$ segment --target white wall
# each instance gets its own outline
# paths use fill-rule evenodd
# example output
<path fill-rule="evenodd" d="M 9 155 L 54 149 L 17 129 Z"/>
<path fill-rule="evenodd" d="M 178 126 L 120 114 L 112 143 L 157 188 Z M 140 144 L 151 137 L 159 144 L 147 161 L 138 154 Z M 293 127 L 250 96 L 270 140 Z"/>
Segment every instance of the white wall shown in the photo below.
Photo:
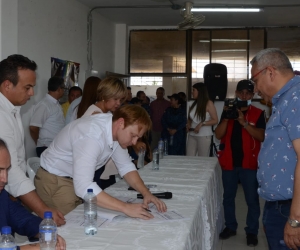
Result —
<path fill-rule="evenodd" d="M 22 112 L 27 111 L 32 104 L 37 102 L 44 96 L 47 91 L 47 82 L 51 74 L 51 70 L 50 57 L 56 57 L 62 59 L 71 60 L 80 63 L 79 83 L 82 88 L 85 80 L 85 71 L 87 68 L 87 16 L 89 9 L 80 3 L 74 0 L 66 0 L 62 1 L 58 0 L 23 0 L 18 2 L 18 53 L 23 54 L 27 56 L 38 64 L 37 77 L 37 85 L 35 89 L 36 94 L 29 103 L 22 108 Z M 115 25 L 100 16 L 95 12 L 93 12 L 93 68 L 98 70 L 102 77 L 103 77 L 106 70 L 114 71 L 114 47 Z"/>
<path fill-rule="evenodd" d="M 0 2 L 0 11 L 1 15 L 0 22 L 0 58 L 6 58 L 8 55 L 16 53 L 18 44 L 18 0 L 12 0 L 8 1 L 2 0 Z"/>
<path fill-rule="evenodd" d="M 115 73 L 123 74 L 127 74 L 128 72 L 127 61 L 128 63 L 128 37 L 127 35 L 128 33 L 126 24 L 117 24 L 116 27 L 115 31 L 116 35 L 115 52 Z"/>
<path fill-rule="evenodd" d="M 24 0 L 20 1 L 16 0 L 0 0 L 1 19 L 0 54 L 2 59 L 11 54 L 19 53 L 24 55 L 35 61 L 38 65 L 37 76 L 37 84 L 35 88 L 35 95 L 21 110 L 25 134 L 25 145 L 28 157 L 35 155 L 34 149 L 34 145 L 30 137 L 28 129 L 30 109 L 32 105 L 38 102 L 47 92 L 47 82 L 51 75 L 51 57 L 56 57 L 62 59 L 71 60 L 80 63 L 79 84 L 82 88 L 85 80 L 85 71 L 87 68 L 87 15 L 90 9 L 75 0 Z M 115 57 L 115 24 L 104 18 L 93 11 L 93 69 L 97 70 L 103 79 L 106 71 L 114 71 Z"/>

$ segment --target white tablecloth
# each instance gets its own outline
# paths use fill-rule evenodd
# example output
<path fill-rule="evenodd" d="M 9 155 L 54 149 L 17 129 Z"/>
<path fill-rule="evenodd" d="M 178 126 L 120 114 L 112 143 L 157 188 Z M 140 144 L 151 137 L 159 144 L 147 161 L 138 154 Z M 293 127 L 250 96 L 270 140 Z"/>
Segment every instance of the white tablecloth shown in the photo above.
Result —
<path fill-rule="evenodd" d="M 151 171 L 152 162 L 138 171 L 146 184 L 156 184 L 157 188 L 150 188 L 151 192 L 163 192 L 168 191 L 173 193 L 173 198 L 169 200 L 164 200 L 169 209 L 177 211 L 189 219 L 156 223 L 150 221 L 142 221 L 131 218 L 116 219 L 108 226 L 103 228 L 99 228 L 97 235 L 93 236 L 85 236 L 83 228 L 73 228 L 66 226 L 59 228 L 59 233 L 66 239 L 67 245 L 67 249 L 78 249 L 83 250 L 87 249 L 126 250 L 135 250 L 155 249 L 159 250 L 168 249 L 184 249 L 188 250 L 193 249 L 214 249 L 218 240 L 218 235 L 221 229 L 223 221 L 222 210 L 222 184 L 220 167 L 216 158 L 175 156 L 168 156 L 160 161 L 160 171 Z M 114 197 L 121 196 L 136 198 L 136 191 L 127 191 L 128 185 L 122 180 L 117 183 L 105 191 Z M 83 216 L 83 205 L 70 212 L 79 216 Z"/>

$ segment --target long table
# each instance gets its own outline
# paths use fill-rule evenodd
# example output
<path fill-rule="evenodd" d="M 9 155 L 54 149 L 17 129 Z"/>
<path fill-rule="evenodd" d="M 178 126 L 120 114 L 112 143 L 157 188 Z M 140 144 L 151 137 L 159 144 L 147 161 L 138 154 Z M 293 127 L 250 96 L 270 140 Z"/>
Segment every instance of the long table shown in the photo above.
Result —
<path fill-rule="evenodd" d="M 162 223 L 152 223 L 151 220 L 143 221 L 131 218 L 125 218 L 121 220 L 114 221 L 106 227 L 101 227 L 96 235 L 92 236 L 86 236 L 82 227 L 72 227 L 64 226 L 59 229 L 59 233 L 66 239 L 67 245 L 67 249 L 78 249 L 82 250 L 89 249 L 101 250 L 99 249 L 114 250 L 155 249 L 159 250 L 170 249 L 175 250 L 208 249 L 206 250 L 214 249 L 218 241 L 218 235 L 221 230 L 223 222 L 222 209 L 222 184 L 220 167 L 216 158 L 200 157 L 172 156 L 165 156 L 160 162 L 160 168 L 158 172 L 151 169 L 152 163 L 139 170 L 140 175 L 146 184 L 158 185 L 150 189 L 151 193 L 168 191 L 173 193 L 173 198 L 169 200 L 164 200 L 169 209 L 175 210 L 182 214 L 187 219 L 171 221 L 167 221 Z M 137 192 L 133 191 L 128 191 L 128 184 L 122 180 L 105 190 L 109 194 L 115 197 L 129 197 L 136 198 Z M 83 205 L 79 205 L 72 213 L 78 216 L 83 216 Z"/>

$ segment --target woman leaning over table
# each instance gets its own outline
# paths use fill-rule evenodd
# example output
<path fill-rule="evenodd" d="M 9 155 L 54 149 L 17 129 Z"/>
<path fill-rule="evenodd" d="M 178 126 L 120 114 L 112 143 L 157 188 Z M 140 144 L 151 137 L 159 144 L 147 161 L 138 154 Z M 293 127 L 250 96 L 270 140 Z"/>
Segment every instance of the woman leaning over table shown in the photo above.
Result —
<path fill-rule="evenodd" d="M 187 129 L 188 133 L 187 150 L 187 156 L 209 156 L 209 153 L 212 135 L 213 135 L 212 126 L 218 123 L 218 119 L 216 109 L 213 103 L 209 98 L 208 92 L 206 87 L 203 82 L 194 83 L 192 93 L 194 101 L 190 101 L 187 106 L 188 110 L 188 114 Z"/>

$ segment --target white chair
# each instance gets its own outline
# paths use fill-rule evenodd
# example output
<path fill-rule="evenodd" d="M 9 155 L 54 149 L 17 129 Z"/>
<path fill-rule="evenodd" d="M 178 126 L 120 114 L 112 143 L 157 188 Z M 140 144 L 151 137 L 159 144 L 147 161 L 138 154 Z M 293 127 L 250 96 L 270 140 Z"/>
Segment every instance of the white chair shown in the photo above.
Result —
<path fill-rule="evenodd" d="M 32 158 L 28 158 L 26 168 L 27 173 L 30 179 L 34 182 L 34 178 L 38 169 L 40 166 L 40 158 L 38 157 L 30 157 Z"/>

